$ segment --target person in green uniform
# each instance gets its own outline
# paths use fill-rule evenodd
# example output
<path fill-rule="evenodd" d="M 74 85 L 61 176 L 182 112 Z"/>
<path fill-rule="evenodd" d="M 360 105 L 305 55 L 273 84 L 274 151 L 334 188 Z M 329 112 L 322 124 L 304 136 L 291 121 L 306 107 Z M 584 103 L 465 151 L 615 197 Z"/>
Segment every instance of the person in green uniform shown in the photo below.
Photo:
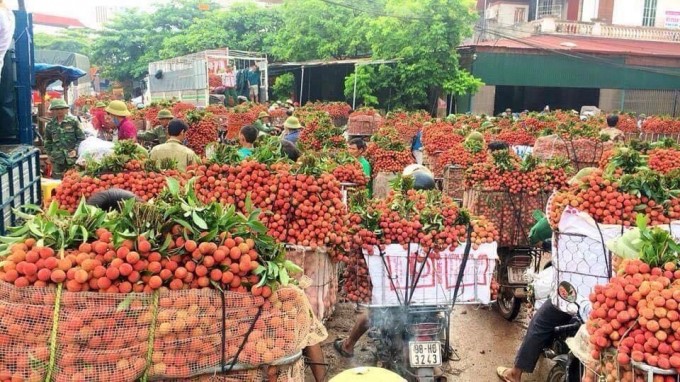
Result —
<path fill-rule="evenodd" d="M 239 136 L 239 142 L 241 147 L 238 151 L 239 156 L 244 159 L 252 155 L 253 151 L 254 144 L 258 137 L 258 129 L 251 125 L 246 126 L 242 127 Z"/>
<path fill-rule="evenodd" d="M 256 127 L 258 131 L 262 134 L 267 134 L 271 133 L 274 129 L 271 125 L 271 120 L 270 115 L 264 111 L 259 113 L 258 118 L 253 124 L 252 126 Z"/>
<path fill-rule="evenodd" d="M 364 154 L 367 148 L 366 143 L 362 138 L 355 138 L 350 140 L 348 144 L 348 152 L 355 158 L 356 158 L 361 165 L 364 173 L 369 181 L 366 186 L 369 198 L 372 196 L 372 170 L 371 165 L 365 157 Z"/>
<path fill-rule="evenodd" d="M 166 143 L 167 139 L 167 127 L 169 123 L 174 117 L 171 112 L 167 109 L 163 109 L 158 112 L 157 119 L 159 120 L 160 124 L 152 129 L 144 132 L 139 132 L 137 136 L 138 141 L 143 145 L 147 147 L 152 147 L 156 146 L 160 144 Z"/>
<path fill-rule="evenodd" d="M 77 151 L 80 144 L 85 138 L 84 133 L 77 119 L 68 115 L 69 105 L 62 99 L 56 99 L 52 101 L 49 109 L 54 117 L 47 124 L 45 130 L 44 144 L 46 152 L 52 165 L 52 178 L 62 178 L 65 172 L 74 167 L 78 156 Z"/>
<path fill-rule="evenodd" d="M 366 176 L 370 179 L 371 177 L 371 166 L 364 156 L 365 151 L 367 147 L 365 141 L 360 138 L 355 138 L 349 141 L 348 148 L 348 152 L 359 161 Z"/>

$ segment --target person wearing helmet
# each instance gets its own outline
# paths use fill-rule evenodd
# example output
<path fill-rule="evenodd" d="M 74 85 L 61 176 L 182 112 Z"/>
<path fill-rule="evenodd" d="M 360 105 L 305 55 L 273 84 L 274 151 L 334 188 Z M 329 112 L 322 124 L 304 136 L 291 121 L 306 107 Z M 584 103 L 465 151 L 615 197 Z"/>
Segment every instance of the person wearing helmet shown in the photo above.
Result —
<path fill-rule="evenodd" d="M 271 125 L 271 120 L 270 115 L 265 111 L 259 112 L 258 118 L 252 125 L 259 131 L 261 135 L 263 134 L 267 134 L 271 133 L 274 129 Z"/>
<path fill-rule="evenodd" d="M 53 117 L 47 124 L 45 129 L 44 144 L 45 149 L 52 167 L 52 174 L 53 178 L 62 178 L 65 172 L 74 167 L 77 159 L 77 149 L 81 142 L 85 139 L 85 135 L 77 119 L 68 115 L 69 105 L 62 99 L 56 99 L 52 101 L 49 109 Z"/>
<path fill-rule="evenodd" d="M 118 132 L 118 140 L 137 140 L 137 129 L 132 120 L 128 118 L 131 114 L 127 108 L 126 104 L 122 101 L 116 100 L 115 101 L 111 101 L 105 110 Z"/>
<path fill-rule="evenodd" d="M 152 129 L 137 134 L 137 139 L 143 144 L 148 147 L 152 147 L 156 146 L 160 144 L 166 143 L 167 139 L 167 127 L 169 123 L 174 117 L 171 112 L 167 109 L 163 109 L 158 112 L 157 118 L 160 124 Z"/>
<path fill-rule="evenodd" d="M 91 117 L 92 117 L 91 121 L 93 128 L 98 132 L 98 138 L 106 140 L 110 140 L 112 139 L 107 139 L 110 132 L 107 124 L 105 108 L 106 108 L 106 104 L 104 102 L 98 101 L 90 111 Z"/>
<path fill-rule="evenodd" d="M 435 189 L 436 183 L 435 185 L 434 175 L 429 169 L 422 165 L 417 164 L 413 164 L 406 167 L 402 173 L 402 176 L 412 176 L 414 179 L 414 190 L 430 190 Z"/>
<path fill-rule="evenodd" d="M 298 118 L 293 116 L 288 118 L 284 123 L 284 130 L 282 134 L 282 138 L 295 144 L 296 144 L 302 131 L 303 127 Z"/>
<path fill-rule="evenodd" d="M 138 197 L 132 192 L 122 189 L 114 187 L 106 190 L 100 191 L 90 196 L 86 201 L 86 205 L 94 206 L 105 211 L 120 211 L 120 203 L 130 199 L 135 199 L 141 203 L 142 199 Z"/>

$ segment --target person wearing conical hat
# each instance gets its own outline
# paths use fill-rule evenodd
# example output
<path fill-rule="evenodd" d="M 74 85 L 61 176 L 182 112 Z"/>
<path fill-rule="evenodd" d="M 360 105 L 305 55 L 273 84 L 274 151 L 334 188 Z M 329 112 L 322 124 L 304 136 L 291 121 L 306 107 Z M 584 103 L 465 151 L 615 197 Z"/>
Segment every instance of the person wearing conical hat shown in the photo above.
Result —
<path fill-rule="evenodd" d="M 163 109 L 158 112 L 157 118 L 160 123 L 154 128 L 137 134 L 138 141 L 143 145 L 149 147 L 153 147 L 167 142 L 167 127 L 169 123 L 174 117 L 169 109 Z"/>
<path fill-rule="evenodd" d="M 282 136 L 283 140 L 286 140 L 296 145 L 303 127 L 298 118 L 291 116 L 284 122 L 284 130 Z"/>
<path fill-rule="evenodd" d="M 118 140 L 132 140 L 136 141 L 137 137 L 137 129 L 132 120 L 128 118 L 131 114 L 124 102 L 119 100 L 111 101 L 105 110 L 108 115 L 111 119 L 118 132 Z"/>
<path fill-rule="evenodd" d="M 68 116 L 69 106 L 63 99 L 56 99 L 51 102 L 49 109 L 53 117 L 47 124 L 45 130 L 44 142 L 45 150 L 52 166 L 52 173 L 53 178 L 62 178 L 64 173 L 68 170 L 74 167 L 78 156 L 77 151 L 80 144 L 85 138 L 84 133 L 77 119 L 69 115 Z"/>
<path fill-rule="evenodd" d="M 260 135 L 267 134 L 271 133 L 274 129 L 271 125 L 271 120 L 270 115 L 265 111 L 259 112 L 258 119 L 251 125 L 257 128 L 260 133 Z"/>
<path fill-rule="evenodd" d="M 92 117 L 91 122 L 94 128 L 98 133 L 98 138 L 107 140 L 111 139 L 106 139 L 109 134 L 111 129 L 107 126 L 105 107 L 106 109 L 106 105 L 103 101 L 98 101 L 90 111 L 91 117 Z"/>

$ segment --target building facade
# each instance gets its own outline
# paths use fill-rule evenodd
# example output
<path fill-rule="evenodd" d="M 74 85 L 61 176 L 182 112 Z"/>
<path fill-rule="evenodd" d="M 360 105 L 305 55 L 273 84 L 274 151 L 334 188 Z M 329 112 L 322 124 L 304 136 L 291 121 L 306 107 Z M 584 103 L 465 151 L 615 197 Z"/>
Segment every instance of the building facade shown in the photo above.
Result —
<path fill-rule="evenodd" d="M 478 8 L 487 20 L 506 26 L 540 19 L 546 17 L 553 17 L 563 20 L 585 22 L 599 21 L 614 25 L 665 28 L 680 28 L 680 0 L 478 0 Z"/>
<path fill-rule="evenodd" d="M 458 110 L 489 114 L 496 114 L 508 108 L 515 110 L 540 110 L 546 107 L 578 110 L 583 106 L 596 106 L 605 111 L 621 110 L 631 112 L 680 116 L 680 28 L 678 24 L 680 0 L 503 0 L 482 2 L 481 19 L 477 26 L 475 39 L 460 48 L 461 64 L 487 84 L 476 95 L 458 99 Z"/>

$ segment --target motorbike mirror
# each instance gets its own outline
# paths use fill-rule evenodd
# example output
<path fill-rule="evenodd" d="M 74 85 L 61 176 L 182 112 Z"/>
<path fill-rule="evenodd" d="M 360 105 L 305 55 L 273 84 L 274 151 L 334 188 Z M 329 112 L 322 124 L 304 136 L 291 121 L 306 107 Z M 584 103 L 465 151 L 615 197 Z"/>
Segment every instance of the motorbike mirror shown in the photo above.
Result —
<path fill-rule="evenodd" d="M 577 295 L 576 290 L 573 285 L 565 281 L 561 281 L 558 287 L 558 295 L 564 300 L 570 303 L 575 303 L 577 299 Z"/>

